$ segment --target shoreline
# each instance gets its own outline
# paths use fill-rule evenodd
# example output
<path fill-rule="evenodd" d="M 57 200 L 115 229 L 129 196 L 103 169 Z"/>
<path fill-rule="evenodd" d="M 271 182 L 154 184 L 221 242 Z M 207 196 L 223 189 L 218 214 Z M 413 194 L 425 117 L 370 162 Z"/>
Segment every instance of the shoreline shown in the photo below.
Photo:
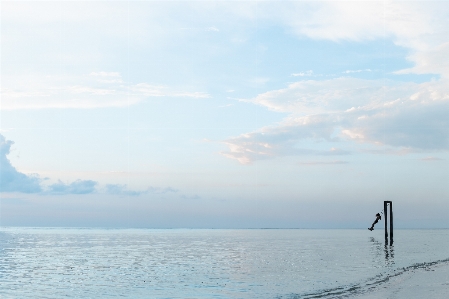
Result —
<path fill-rule="evenodd" d="M 387 281 L 373 288 L 365 293 L 356 295 L 352 298 L 369 299 L 382 298 L 397 299 L 420 298 L 444 299 L 449 298 L 449 261 L 443 263 L 424 268 L 419 268 L 411 270 L 394 277 L 392 277 Z"/>

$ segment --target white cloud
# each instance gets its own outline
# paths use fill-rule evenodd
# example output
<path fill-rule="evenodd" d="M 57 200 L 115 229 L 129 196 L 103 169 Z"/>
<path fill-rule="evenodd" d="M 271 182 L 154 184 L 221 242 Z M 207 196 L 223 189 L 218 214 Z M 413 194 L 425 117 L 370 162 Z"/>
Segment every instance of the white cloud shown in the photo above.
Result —
<path fill-rule="evenodd" d="M 342 73 L 348 74 L 353 73 L 369 72 L 372 72 L 372 70 L 370 69 L 365 69 L 361 70 L 347 70 Z"/>
<path fill-rule="evenodd" d="M 211 27 L 209 27 L 205 30 L 208 31 L 219 32 L 219 29 L 213 26 Z"/>
<path fill-rule="evenodd" d="M 313 71 L 311 70 L 305 72 L 295 73 L 291 74 L 291 76 L 298 77 L 308 77 L 313 75 Z"/>
<path fill-rule="evenodd" d="M 220 108 L 225 108 L 233 106 L 233 104 L 225 104 L 227 105 L 223 105 L 217 106 Z"/>
<path fill-rule="evenodd" d="M 307 4 L 297 4 L 294 10 L 290 13 L 286 13 L 287 16 L 286 21 L 294 30 L 297 34 L 316 39 L 326 39 L 335 41 L 342 40 L 362 40 L 367 38 L 371 39 L 379 36 L 383 36 L 383 28 L 379 26 L 382 21 L 382 7 L 380 2 L 374 2 L 367 5 L 363 5 L 355 2 L 346 4 L 331 2 L 326 2 L 326 4 L 322 3 L 316 3 L 309 5 L 309 9 L 307 9 L 302 13 L 301 17 L 295 18 L 295 14 Z"/>
<path fill-rule="evenodd" d="M 439 74 L 445 78 L 449 78 L 449 41 L 442 44 L 435 48 L 423 51 L 416 52 L 408 57 L 408 59 L 414 62 L 416 66 L 406 69 L 395 72 L 398 74 L 407 74 L 411 73 L 416 74 Z"/>
<path fill-rule="evenodd" d="M 206 98 L 210 97 L 208 93 L 203 92 L 179 90 L 166 86 L 160 85 L 151 85 L 146 83 L 130 84 L 125 84 L 118 72 L 93 72 L 88 75 L 62 78 L 58 76 L 26 76 L 11 78 L 7 76 L 3 78 L 1 94 L 2 100 L 0 109 L 5 110 L 28 109 L 63 108 L 72 108 L 87 109 L 109 107 L 124 107 L 136 104 L 144 100 L 149 97 L 176 97 L 199 98 Z"/>
<path fill-rule="evenodd" d="M 68 86 L 67 91 L 72 94 L 89 94 L 93 96 L 99 95 L 101 96 L 108 95 L 112 95 L 116 92 L 114 89 L 96 88 L 84 86 Z"/>
<path fill-rule="evenodd" d="M 56 5 L 42 2 L 34 2 L 22 3 L 6 2 L 2 7 L 5 22 L 16 24 L 34 24 L 45 29 L 41 32 L 43 36 L 48 38 L 48 29 L 41 26 L 48 24 L 59 24 L 63 22 L 68 26 L 83 26 L 86 30 L 80 32 L 93 32 L 92 41 L 105 36 L 124 39 L 154 45 L 173 37 L 176 32 L 173 28 L 192 27 L 210 31 L 217 31 L 222 27 L 232 27 L 241 31 L 264 22 L 277 23 L 288 27 L 299 36 L 315 39 L 360 41 L 389 38 L 397 44 L 412 50 L 412 55 L 425 51 L 433 51 L 448 41 L 445 29 L 449 27 L 449 19 L 447 15 L 449 8 L 447 1 L 432 1 L 431 3 L 422 1 L 287 1 L 283 2 L 273 1 L 222 2 L 212 1 L 207 3 L 203 2 L 187 1 L 176 4 L 172 2 L 163 3 L 157 2 L 130 2 L 128 6 L 119 1 L 105 5 L 101 2 L 87 2 L 61 2 Z M 16 33 L 9 36 L 2 36 L 2 41 L 7 37 L 14 40 Z M 180 20 L 179 14 L 185 16 Z"/>
<path fill-rule="evenodd" d="M 266 1 L 244 6 L 245 14 L 237 13 L 238 5 L 236 5 L 234 15 L 251 20 L 256 19 L 278 23 L 288 27 L 298 36 L 321 40 L 328 40 L 336 42 L 347 41 L 359 42 L 380 39 L 390 40 L 399 46 L 407 48 L 410 52 L 408 59 L 418 66 L 403 71 L 410 73 L 430 73 L 448 76 L 447 58 L 447 44 L 448 40 L 446 28 L 449 28 L 449 19 L 447 15 L 449 11 L 449 5 L 447 1 L 432 1 L 431 3 L 422 1 L 302 1 L 274 2 Z M 307 76 L 306 72 L 292 74 L 299 76 Z"/>
<path fill-rule="evenodd" d="M 323 39 L 335 41 L 347 40 L 358 41 L 378 39 L 391 39 L 398 45 L 408 48 L 411 52 L 409 59 L 417 65 L 402 72 L 420 74 L 429 73 L 440 74 L 446 77 L 449 76 L 448 57 L 449 53 L 448 39 L 446 27 L 449 28 L 449 19 L 446 15 L 449 11 L 449 4 L 445 1 L 429 2 L 413 1 L 381 1 L 375 2 L 361 1 L 316 2 L 312 4 L 305 2 L 294 3 L 294 7 L 289 12 L 281 11 L 275 16 L 283 23 L 291 27 L 297 34 L 315 39 Z"/>
<path fill-rule="evenodd" d="M 0 192 L 14 192 L 33 193 L 37 193 L 42 191 L 40 184 L 41 180 L 38 175 L 28 175 L 21 172 L 12 166 L 7 156 L 10 152 L 10 148 L 14 141 L 6 140 L 3 135 L 0 134 Z"/>
<path fill-rule="evenodd" d="M 121 80 L 121 76 L 119 72 L 109 72 L 101 71 L 99 72 L 92 72 L 88 75 L 96 77 L 116 78 L 120 78 Z"/>
<path fill-rule="evenodd" d="M 430 5 L 422 2 L 364 1 L 327 1 L 325 2 L 292 2 L 272 11 L 272 17 L 291 27 L 299 35 L 315 39 L 325 39 L 334 41 L 347 40 L 359 41 L 390 37 L 395 38 L 399 44 L 409 47 L 417 47 L 422 44 L 419 40 L 432 33 L 444 17 L 443 11 L 448 9 L 446 4 Z M 433 21 L 436 15 L 440 21 Z M 273 8 L 273 3 L 266 6 Z"/>
<path fill-rule="evenodd" d="M 143 95 L 149 97 L 179 97 L 202 98 L 208 98 L 211 96 L 204 92 L 194 92 L 178 91 L 172 90 L 166 86 L 156 85 L 152 85 L 144 83 L 140 83 L 133 86 L 129 89 L 134 93 Z"/>
<path fill-rule="evenodd" d="M 95 77 L 96 77 L 98 82 L 103 83 L 111 83 L 109 84 L 119 83 L 123 84 L 124 82 L 119 72 L 106 72 L 103 71 L 99 72 L 93 72 L 88 75 Z"/>
<path fill-rule="evenodd" d="M 337 119 L 332 115 L 318 115 L 293 118 L 287 118 L 280 124 L 276 126 L 267 127 L 255 132 L 243 134 L 223 141 L 230 150 L 220 153 L 224 156 L 238 161 L 242 164 L 249 164 L 256 160 L 269 159 L 281 156 L 308 155 L 330 156 L 339 155 L 346 155 L 351 152 L 331 146 L 324 148 L 322 144 L 334 144 L 338 139 L 332 136 Z"/>
<path fill-rule="evenodd" d="M 357 107 L 373 108 L 376 106 L 383 105 L 385 100 L 392 99 L 396 99 L 401 96 L 403 91 L 412 88 L 416 88 L 416 84 L 406 84 L 402 86 L 393 86 L 394 82 L 386 82 L 383 80 L 367 80 L 352 78 L 339 78 L 335 79 L 320 81 L 312 80 L 300 81 L 289 84 L 286 88 L 263 93 L 251 99 L 240 99 L 240 101 L 249 102 L 266 107 L 271 110 L 281 112 L 298 115 L 313 115 L 323 113 L 337 112 Z"/>
<path fill-rule="evenodd" d="M 223 141 L 228 146 L 229 150 L 221 153 L 226 157 L 234 159 L 243 164 L 248 164 L 256 160 L 292 155 L 340 155 L 349 153 L 354 149 L 348 143 L 363 143 L 373 148 L 362 150 L 366 152 L 381 153 L 406 153 L 416 151 L 430 151 L 449 150 L 449 91 L 449 86 L 445 80 L 422 83 L 402 83 L 380 80 L 376 81 L 351 78 L 339 78 L 320 82 L 311 80 L 292 83 L 286 89 L 275 90 L 261 94 L 252 99 L 241 100 L 266 107 L 271 110 L 288 114 L 283 121 L 277 125 L 263 128 L 257 131 L 240 135 Z M 339 150 L 322 148 L 327 144 L 334 144 Z M 375 148 L 381 145 L 385 147 L 381 151 Z"/>

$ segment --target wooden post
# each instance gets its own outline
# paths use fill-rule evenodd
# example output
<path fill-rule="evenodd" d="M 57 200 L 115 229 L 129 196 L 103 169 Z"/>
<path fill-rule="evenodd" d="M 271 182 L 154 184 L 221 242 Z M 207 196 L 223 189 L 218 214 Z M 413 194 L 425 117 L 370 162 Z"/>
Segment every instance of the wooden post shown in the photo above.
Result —
<path fill-rule="evenodd" d="M 384 225 L 385 233 L 385 239 L 387 242 L 388 238 L 388 229 L 387 231 L 388 224 L 387 217 L 388 219 L 387 214 L 387 203 L 389 202 L 385 201 L 384 202 L 384 219 L 385 227 Z"/>
<path fill-rule="evenodd" d="M 394 242 L 393 241 L 393 216 L 392 201 L 389 202 L 390 206 L 390 210 L 389 208 L 390 212 L 390 243 Z"/>
<path fill-rule="evenodd" d="M 392 201 L 384 201 L 384 205 L 385 229 L 385 239 L 387 243 L 388 241 L 388 215 L 390 218 L 390 246 L 393 242 L 393 216 Z M 389 206 L 389 213 L 387 208 L 389 204 L 390 208 Z"/>

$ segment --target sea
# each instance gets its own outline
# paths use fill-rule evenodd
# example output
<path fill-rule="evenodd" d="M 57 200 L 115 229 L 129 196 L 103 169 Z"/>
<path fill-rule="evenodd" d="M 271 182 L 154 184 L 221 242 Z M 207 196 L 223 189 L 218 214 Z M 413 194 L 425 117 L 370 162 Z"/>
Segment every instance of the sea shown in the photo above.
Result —
<path fill-rule="evenodd" d="M 260 298 L 264 299 L 339 298 L 449 298 L 449 230 L 395 230 L 393 243 L 386 239 L 382 228 L 373 231 L 357 229 L 340 230 L 302 229 L 129 229 L 0 227 L 0 298 L 223 298 Z"/>

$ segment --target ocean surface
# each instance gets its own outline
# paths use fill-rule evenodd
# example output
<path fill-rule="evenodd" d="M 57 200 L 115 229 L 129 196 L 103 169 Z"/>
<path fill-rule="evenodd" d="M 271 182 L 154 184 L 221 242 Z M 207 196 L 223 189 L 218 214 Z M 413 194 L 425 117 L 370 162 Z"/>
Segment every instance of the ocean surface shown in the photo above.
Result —
<path fill-rule="evenodd" d="M 132 229 L 42 228 L 4 228 L 0 229 L 0 298 L 241 298 L 299 299 L 308 298 L 413 298 L 412 284 L 418 284 L 415 289 L 434 293 L 429 298 L 449 298 L 449 230 L 395 230 L 394 244 L 386 244 L 382 228 L 373 231 L 359 230 L 253 229 L 243 230 L 170 229 L 166 230 Z"/>

